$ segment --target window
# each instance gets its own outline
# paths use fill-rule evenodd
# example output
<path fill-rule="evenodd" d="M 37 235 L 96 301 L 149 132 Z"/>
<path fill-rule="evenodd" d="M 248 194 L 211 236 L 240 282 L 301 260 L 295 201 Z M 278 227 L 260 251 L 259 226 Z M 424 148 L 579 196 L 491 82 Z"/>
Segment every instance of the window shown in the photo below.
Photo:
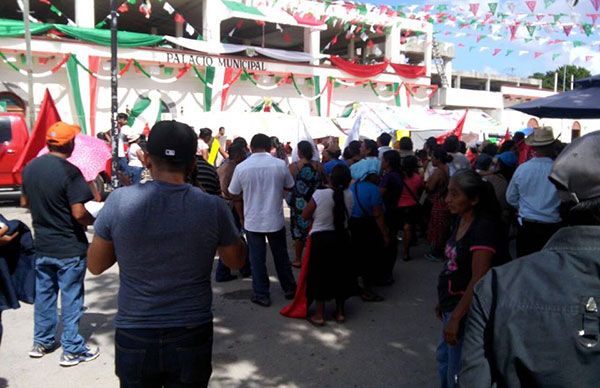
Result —
<path fill-rule="evenodd" d="M 6 111 L 10 112 L 25 113 L 25 105 L 24 101 L 15 94 L 11 92 L 5 92 L 0 92 L 0 103 L 6 107 Z"/>
<path fill-rule="evenodd" d="M 0 144 L 6 142 L 10 142 L 12 139 L 11 122 L 9 117 L 0 117 Z"/>

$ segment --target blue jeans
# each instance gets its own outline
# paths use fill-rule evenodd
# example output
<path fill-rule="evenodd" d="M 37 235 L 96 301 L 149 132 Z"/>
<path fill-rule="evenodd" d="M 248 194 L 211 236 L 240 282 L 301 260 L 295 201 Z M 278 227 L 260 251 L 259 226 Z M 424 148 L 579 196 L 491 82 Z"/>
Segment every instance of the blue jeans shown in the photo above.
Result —
<path fill-rule="evenodd" d="M 86 271 L 86 257 L 76 257 L 63 259 L 47 257 L 38 257 L 36 261 L 36 291 L 34 307 L 34 343 L 49 347 L 54 345 L 57 325 L 57 302 L 59 289 L 61 294 L 61 314 L 63 326 L 63 332 L 61 338 L 61 344 L 65 353 L 76 354 L 86 351 L 85 341 L 79 333 L 79 323 L 83 314 L 84 292 L 84 279 Z"/>
<path fill-rule="evenodd" d="M 143 167 L 128 166 L 128 172 L 130 176 L 131 176 L 132 184 L 136 184 L 141 182 L 142 178 L 142 174 L 144 169 Z"/>
<path fill-rule="evenodd" d="M 458 386 L 457 381 L 460 368 L 460 362 L 463 339 L 462 333 L 460 336 L 458 344 L 454 346 L 451 346 L 446 343 L 442 333 L 442 336 L 436 352 L 437 369 L 440 378 L 441 388 L 453 388 Z M 451 317 L 451 312 L 443 312 L 442 317 L 444 327 Z"/>
<path fill-rule="evenodd" d="M 117 329 L 115 336 L 115 371 L 120 381 L 120 388 L 189 387 L 207 387 L 212 371 L 212 356 L 213 326 L 212 322 L 193 328 L 147 329 Z"/>
<path fill-rule="evenodd" d="M 269 233 L 263 233 L 246 231 L 246 235 L 249 249 L 249 257 L 251 262 L 253 291 L 255 296 L 264 298 L 270 296 L 269 287 L 269 282 L 266 264 L 266 240 L 268 240 L 273 257 L 276 270 L 281 287 L 286 294 L 295 291 L 296 287 L 296 283 L 292 272 L 291 265 L 287 249 L 286 232 L 284 227 L 280 231 Z"/>
<path fill-rule="evenodd" d="M 231 271 L 228 267 L 224 265 L 220 259 L 219 259 L 217 263 L 215 274 L 215 281 L 221 281 L 232 276 Z M 251 275 L 251 269 L 249 260 L 246 260 L 245 264 L 239 271 L 241 275 L 246 277 Z M 232 209 L 233 216 L 236 227 L 241 233 L 242 227 L 236 210 Z"/>

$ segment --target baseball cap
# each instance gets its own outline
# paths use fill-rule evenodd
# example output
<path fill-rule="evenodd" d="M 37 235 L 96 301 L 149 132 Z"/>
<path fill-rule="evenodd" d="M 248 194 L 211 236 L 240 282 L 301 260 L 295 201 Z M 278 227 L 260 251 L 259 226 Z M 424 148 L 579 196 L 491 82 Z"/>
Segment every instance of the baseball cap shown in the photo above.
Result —
<path fill-rule="evenodd" d="M 518 161 L 516 153 L 511 151 L 506 151 L 497 156 L 497 159 L 503 163 L 506 166 L 510 168 L 515 167 L 517 167 Z"/>
<path fill-rule="evenodd" d="M 487 171 L 490 167 L 493 161 L 492 157 L 486 154 L 482 154 L 477 157 L 476 164 L 476 170 Z"/>
<path fill-rule="evenodd" d="M 158 122 L 153 126 L 148 139 L 147 146 L 148 153 L 174 162 L 188 162 L 193 160 L 195 156 L 197 147 L 197 138 L 191 127 L 183 123 L 172 120 L 170 121 L 162 121 Z"/>
<path fill-rule="evenodd" d="M 66 144 L 72 141 L 80 132 L 80 128 L 78 125 L 74 125 L 68 124 L 60 121 L 53 124 L 49 127 L 47 131 L 46 138 L 47 143 L 54 145 L 61 146 Z"/>
<path fill-rule="evenodd" d="M 550 179 L 559 189 L 568 191 L 578 201 L 588 200 L 600 197 L 600 174 L 598 174 L 598 167 L 600 163 L 600 130 L 574 140 L 569 146 L 568 145 L 557 158 L 554 163 L 550 177 Z"/>

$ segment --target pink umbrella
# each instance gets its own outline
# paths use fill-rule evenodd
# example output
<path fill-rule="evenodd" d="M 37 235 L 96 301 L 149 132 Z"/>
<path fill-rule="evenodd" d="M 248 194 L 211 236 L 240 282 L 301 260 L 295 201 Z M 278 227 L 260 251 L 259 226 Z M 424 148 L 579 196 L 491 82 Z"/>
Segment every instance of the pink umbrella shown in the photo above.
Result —
<path fill-rule="evenodd" d="M 80 169 L 86 181 L 93 181 L 99 173 L 105 171 L 107 165 L 107 161 L 112 158 L 110 147 L 103 141 L 94 137 L 80 134 L 76 136 L 74 152 L 67 160 L 76 166 Z M 40 156 L 48 153 L 47 147 L 45 147 L 39 152 L 38 156 Z"/>

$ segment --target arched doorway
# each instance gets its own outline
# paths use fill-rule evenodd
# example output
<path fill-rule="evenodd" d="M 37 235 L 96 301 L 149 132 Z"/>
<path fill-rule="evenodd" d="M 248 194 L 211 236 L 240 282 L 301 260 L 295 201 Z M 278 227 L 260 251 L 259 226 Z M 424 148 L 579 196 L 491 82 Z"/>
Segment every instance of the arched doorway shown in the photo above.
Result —
<path fill-rule="evenodd" d="M 527 124 L 527 128 L 533 128 L 531 129 L 539 128 L 539 124 L 536 118 L 530 118 Z"/>
<path fill-rule="evenodd" d="M 26 106 L 24 101 L 18 96 L 12 92 L 4 91 L 0 93 L 0 112 L 5 112 L 25 114 Z"/>
<path fill-rule="evenodd" d="M 581 126 L 579 122 L 577 121 L 575 121 L 572 126 L 571 135 L 571 140 L 573 140 L 579 138 L 581 135 Z"/>

